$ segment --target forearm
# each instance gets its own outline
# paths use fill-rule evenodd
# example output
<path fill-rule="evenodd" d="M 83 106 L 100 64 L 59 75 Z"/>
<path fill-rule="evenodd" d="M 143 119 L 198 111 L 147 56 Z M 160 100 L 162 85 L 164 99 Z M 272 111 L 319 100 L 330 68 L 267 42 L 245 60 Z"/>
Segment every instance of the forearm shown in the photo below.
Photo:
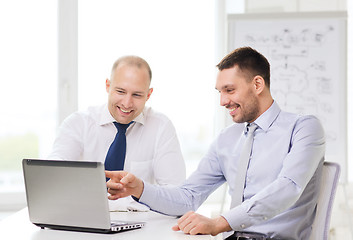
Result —
<path fill-rule="evenodd" d="M 251 198 L 245 201 L 240 205 L 221 215 L 227 220 L 233 230 L 240 231 L 251 226 L 259 224 L 272 218 L 294 205 L 293 204 L 297 201 L 301 194 L 303 189 L 290 180 L 291 179 L 282 178 L 278 179 L 270 185 Z"/>
<path fill-rule="evenodd" d="M 160 186 L 155 186 L 145 183 L 143 194 L 141 196 L 140 201 L 144 203 L 154 210 L 160 212 L 171 215 L 182 215 L 189 211 L 195 211 L 207 198 L 212 192 L 225 182 L 225 179 L 221 172 L 219 164 L 211 155 L 214 151 L 211 151 L 206 157 L 202 159 L 197 170 L 180 186 L 168 186 L 164 187 Z"/>
<path fill-rule="evenodd" d="M 153 184 L 144 183 L 144 188 L 142 194 L 139 199 L 139 201 L 149 206 L 152 210 L 163 213 L 168 215 L 179 216 L 184 214 L 189 211 L 194 211 L 198 206 L 193 203 L 193 199 L 192 194 L 185 190 L 179 187 L 164 187 L 152 185 Z"/>

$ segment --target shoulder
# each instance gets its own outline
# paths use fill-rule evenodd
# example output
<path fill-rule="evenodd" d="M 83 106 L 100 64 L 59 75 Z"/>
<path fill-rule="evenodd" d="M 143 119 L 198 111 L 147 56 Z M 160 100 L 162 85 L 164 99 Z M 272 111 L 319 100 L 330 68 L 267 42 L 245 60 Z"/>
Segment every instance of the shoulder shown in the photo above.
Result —
<path fill-rule="evenodd" d="M 84 110 L 77 111 L 68 116 L 64 121 L 66 123 L 73 123 L 94 122 L 98 122 L 104 110 L 105 105 L 102 105 L 98 106 L 91 106 Z"/>
<path fill-rule="evenodd" d="M 145 124 L 153 123 L 162 124 L 171 124 L 171 120 L 164 114 L 158 111 L 157 111 L 150 107 L 146 106 L 144 109 L 143 114 L 144 114 Z"/>
<path fill-rule="evenodd" d="M 299 116 L 296 122 L 296 131 L 303 131 L 303 130 L 311 133 L 314 134 L 324 135 L 324 130 L 322 125 L 320 121 L 316 116 L 312 115 L 302 115 L 304 116 Z"/>
<path fill-rule="evenodd" d="M 241 136 L 244 130 L 245 124 L 246 123 L 234 123 L 220 131 L 218 138 L 229 138 L 236 139 Z"/>
<path fill-rule="evenodd" d="M 282 110 L 278 117 L 278 122 L 281 123 L 286 123 L 288 124 L 293 123 L 297 126 L 308 126 L 315 127 L 313 126 L 321 127 L 321 123 L 319 119 L 316 116 L 312 115 L 304 115 L 286 112 Z"/>
<path fill-rule="evenodd" d="M 312 115 L 304 115 L 281 111 L 281 112 L 275 122 L 278 124 L 280 124 L 293 125 L 297 127 L 300 126 L 314 126 L 321 127 L 321 123 L 319 119 L 316 116 Z"/>
<path fill-rule="evenodd" d="M 292 136 L 296 138 L 302 138 L 313 137 L 319 139 L 324 139 L 325 135 L 323 127 L 320 121 L 316 116 L 312 115 L 304 115 L 296 114 L 285 112 L 281 112 L 281 113 L 278 117 L 276 124 L 284 128 L 291 129 L 292 133 Z"/>
<path fill-rule="evenodd" d="M 244 131 L 245 123 L 234 123 L 229 126 L 221 130 L 216 137 L 212 142 L 210 147 L 209 148 L 209 154 L 213 154 L 214 153 L 218 155 L 219 156 L 223 154 L 224 154 L 228 155 L 232 149 L 236 149 L 236 145 L 241 137 Z"/>

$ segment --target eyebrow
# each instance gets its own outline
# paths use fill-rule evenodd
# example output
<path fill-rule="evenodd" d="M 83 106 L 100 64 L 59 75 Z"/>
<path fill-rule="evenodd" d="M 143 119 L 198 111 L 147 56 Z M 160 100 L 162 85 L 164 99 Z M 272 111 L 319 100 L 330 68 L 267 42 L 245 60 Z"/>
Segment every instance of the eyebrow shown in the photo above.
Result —
<path fill-rule="evenodd" d="M 142 91 L 134 91 L 131 93 L 136 94 L 143 94 L 146 92 Z M 126 92 L 127 90 L 123 88 L 119 87 L 115 87 L 116 90 L 121 90 Z"/>
<path fill-rule="evenodd" d="M 234 86 L 232 85 L 227 84 L 229 85 L 222 86 L 221 90 L 227 89 L 230 88 L 234 88 Z M 217 89 L 217 87 L 214 88 L 218 91 L 221 91 Z"/>

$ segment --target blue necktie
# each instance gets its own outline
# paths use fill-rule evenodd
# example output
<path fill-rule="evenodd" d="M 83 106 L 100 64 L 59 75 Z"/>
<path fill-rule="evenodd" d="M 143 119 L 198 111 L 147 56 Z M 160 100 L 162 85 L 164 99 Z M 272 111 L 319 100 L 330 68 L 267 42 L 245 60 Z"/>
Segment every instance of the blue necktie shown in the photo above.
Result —
<path fill-rule="evenodd" d="M 124 166 L 126 151 L 126 130 L 131 123 L 127 124 L 123 124 L 115 122 L 113 122 L 118 131 L 113 142 L 112 143 L 108 151 L 105 161 L 105 169 L 110 171 L 123 170 Z"/>

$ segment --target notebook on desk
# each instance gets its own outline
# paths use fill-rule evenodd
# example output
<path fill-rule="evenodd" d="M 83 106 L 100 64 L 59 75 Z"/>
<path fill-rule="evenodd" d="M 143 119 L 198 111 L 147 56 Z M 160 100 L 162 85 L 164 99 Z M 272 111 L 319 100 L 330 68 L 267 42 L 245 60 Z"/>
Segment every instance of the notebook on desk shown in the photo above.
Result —
<path fill-rule="evenodd" d="M 108 233 L 136 229 L 144 226 L 144 222 L 111 221 L 107 196 L 106 180 L 104 170 L 104 164 L 97 162 L 69 161 L 38 160 L 36 159 L 23 159 L 22 164 L 25 183 L 27 202 L 30 220 L 32 223 L 42 228 L 51 228 L 56 229 Z"/>

